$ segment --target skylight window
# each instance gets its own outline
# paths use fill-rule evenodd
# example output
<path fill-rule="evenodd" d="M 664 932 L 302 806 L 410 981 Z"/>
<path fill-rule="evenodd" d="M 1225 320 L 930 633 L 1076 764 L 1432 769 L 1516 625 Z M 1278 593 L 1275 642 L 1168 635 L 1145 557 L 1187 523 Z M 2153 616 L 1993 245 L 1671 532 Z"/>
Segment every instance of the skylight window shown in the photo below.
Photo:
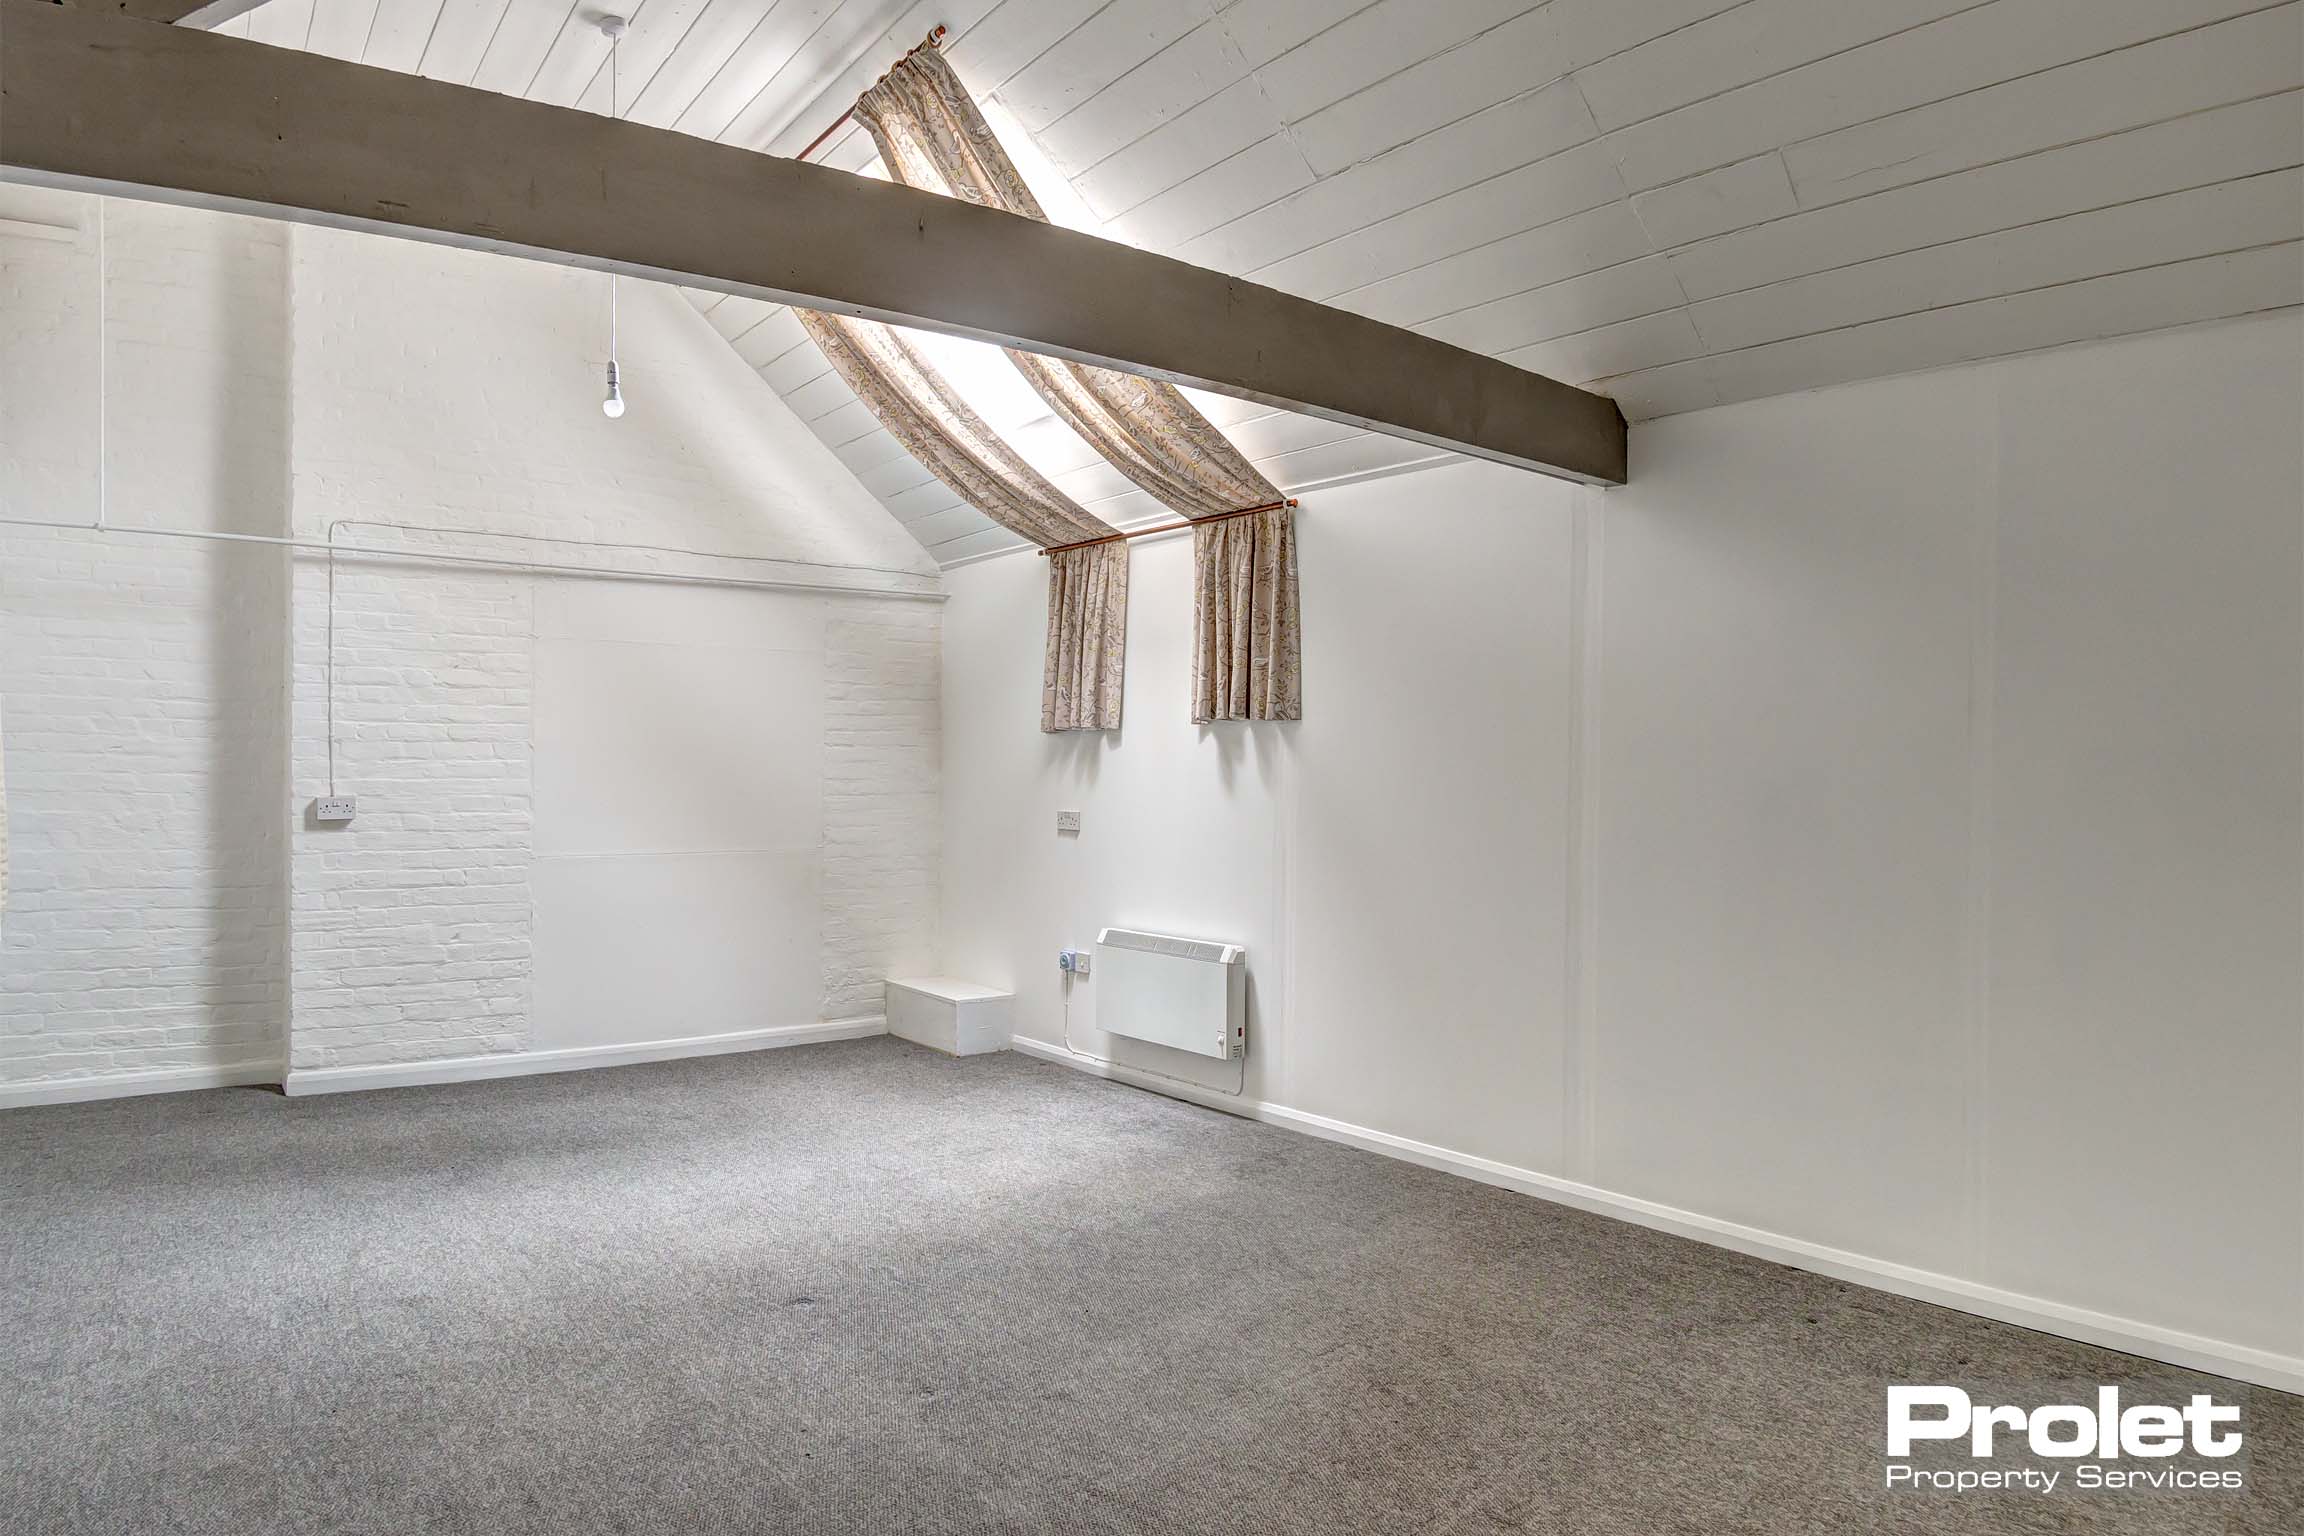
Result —
<path fill-rule="evenodd" d="M 1104 464 L 1100 455 L 1046 404 L 999 347 L 922 330 L 906 329 L 905 333 L 972 409 L 1030 464 L 1092 510 L 1096 501 L 1106 499 L 1107 477 L 1086 473 Z M 986 100 L 980 108 L 1034 196 L 1054 225 L 1115 239 L 1057 168 L 1044 156 L 1027 131 L 995 100 Z M 883 164 L 876 157 L 860 174 L 889 180 Z M 1206 410 L 1211 403 L 1194 391 L 1192 398 Z"/>

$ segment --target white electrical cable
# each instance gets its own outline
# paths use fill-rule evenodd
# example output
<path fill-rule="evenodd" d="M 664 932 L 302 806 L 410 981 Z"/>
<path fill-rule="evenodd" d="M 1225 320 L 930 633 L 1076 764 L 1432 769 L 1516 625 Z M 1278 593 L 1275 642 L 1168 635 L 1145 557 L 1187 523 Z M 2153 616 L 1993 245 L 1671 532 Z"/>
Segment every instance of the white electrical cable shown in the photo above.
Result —
<path fill-rule="evenodd" d="M 94 525 L 97 531 L 105 530 L 108 520 L 108 286 L 106 200 L 99 196 L 96 200 L 97 311 L 96 509 Z"/>
<path fill-rule="evenodd" d="M 1245 1083 L 1246 1050 L 1244 1041 L 1238 1057 L 1238 1072 L 1235 1085 L 1229 1089 L 1140 1066 L 1124 1063 L 1109 1057 L 1099 1057 L 1076 1049 L 1071 1042 L 1069 1002 L 1075 974 L 1068 971 L 1063 974 L 1062 1041 L 1065 1052 L 1076 1059 L 1110 1068 L 1117 1073 L 1151 1078 L 1189 1088 L 1199 1092 L 1237 1098 L 1243 1096 Z"/>
<path fill-rule="evenodd" d="M 326 615 L 324 661 L 326 764 L 327 793 L 330 798 L 336 797 L 336 773 L 337 753 L 335 667 L 336 597 L 337 558 L 332 549 L 326 564 Z M 293 607 L 293 593 L 289 600 Z"/>

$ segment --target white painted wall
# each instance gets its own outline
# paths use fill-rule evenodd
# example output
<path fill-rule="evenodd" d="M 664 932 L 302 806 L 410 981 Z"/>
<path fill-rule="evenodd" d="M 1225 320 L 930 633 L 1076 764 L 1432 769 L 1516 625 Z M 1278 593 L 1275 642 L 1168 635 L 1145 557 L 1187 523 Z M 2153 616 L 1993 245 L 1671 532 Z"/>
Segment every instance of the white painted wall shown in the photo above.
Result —
<path fill-rule="evenodd" d="M 102 1078 L 184 1085 L 266 1072 L 282 1050 L 286 1001 L 285 563 L 276 549 L 0 527 L 0 738 L 8 802 L 8 901 L 0 929 L 0 1103 L 11 1083 Z M 169 528 L 279 535 L 286 525 L 286 247 L 281 229 L 266 223 L 115 202 L 107 211 L 110 505 L 114 520 Z M 97 510 L 97 236 L 94 200 L 12 186 L 0 189 L 0 518 L 93 523 Z"/>
<path fill-rule="evenodd" d="M 0 675 L 14 890 L 0 948 L 0 1086 L 126 1082 L 155 1071 L 355 1067 L 627 1042 L 868 1013 L 887 970 L 938 969 L 1015 989 L 1020 1030 L 1056 1042 L 1066 1026 L 1053 951 L 1113 922 L 1245 941 L 1254 973 L 1249 1097 L 1763 1232 L 2304 1367 L 2304 478 L 2294 449 L 2304 325 L 2293 313 L 1696 414 L 1638 430 L 1633 486 L 1605 495 L 1470 465 L 1321 493 L 1304 512 L 1307 721 L 1199 730 L 1185 722 L 1185 548 L 1138 547 L 1128 729 L 1112 740 L 1036 732 L 1043 568 L 1027 556 L 950 572 L 941 682 L 954 707 L 938 744 L 938 610 L 894 599 L 755 594 L 343 563 L 335 603 L 337 789 L 363 801 L 353 828 L 322 833 L 296 819 L 328 777 L 326 567 L 269 553 L 0 532 Z M 119 204 L 111 219 L 112 513 L 119 522 L 321 536 L 338 517 L 646 542 L 922 572 L 915 551 L 684 304 L 634 285 L 626 308 L 633 414 L 612 427 L 596 415 L 599 280 L 476 256 Z M 8 214 L 60 227 L 3 240 L 6 513 L 93 515 L 91 205 L 22 195 Z M 1223 1068 L 1100 1037 L 1091 981 L 1070 1002 L 1076 1044 L 1229 1087 Z M 1077 843 L 1052 833 L 1058 807 L 1087 814 Z"/>
<path fill-rule="evenodd" d="M 684 1039 L 878 1014 L 878 978 L 933 958 L 937 853 L 936 605 L 886 597 L 767 592 L 338 563 L 335 606 L 334 790 L 361 800 L 351 827 L 299 826 L 294 840 L 295 1018 L 291 1067 L 299 1071 Z M 315 229 L 295 230 L 296 530 L 305 537 L 394 542 L 384 523 L 489 531 L 452 544 L 534 558 L 933 591 L 927 556 L 673 289 L 621 284 L 623 419 L 600 415 L 607 280 L 595 274 Z M 327 562 L 297 562 L 296 796 L 328 791 Z M 567 539 L 660 547 L 601 553 Z M 671 548 L 747 556 L 698 560 Z"/>
<path fill-rule="evenodd" d="M 937 605 L 885 594 L 938 587 L 924 552 L 672 289 L 622 285 L 626 418 L 601 417 L 606 280 L 549 266 L 166 208 L 109 204 L 110 520 L 539 560 L 835 584 L 863 595 L 673 585 L 343 558 L 280 550 L 0 529 L 0 732 L 12 826 L 12 902 L 0 939 L 0 1101 L 316 1069 L 629 1046 L 874 1016 L 881 975 L 930 965 L 937 917 Z M 96 201 L 7 188 L 0 222 L 0 515 L 93 522 L 96 508 Z M 304 807 L 332 784 L 361 803 L 350 828 L 310 825 Z"/>
<path fill-rule="evenodd" d="M 1472 464 L 1308 496 L 1302 519 L 1307 718 L 1297 726 L 1193 728 L 1184 712 L 1187 549 L 1173 540 L 1136 546 L 1126 728 L 1110 740 L 1036 734 L 1042 563 L 1011 556 L 947 573 L 944 970 L 1015 990 L 1020 1033 L 1059 1042 L 1066 1009 L 1054 952 L 1116 922 L 1247 943 L 1255 997 L 1245 1097 L 1688 1213 L 1696 1221 L 1931 1272 L 1965 1295 L 2109 1318 L 2123 1336 L 2304 1381 L 2304 480 L 2293 433 L 2304 405 L 2304 324 L 2294 312 L 1698 413 L 1635 429 L 1631 486 L 1601 494 Z M 1074 1046 L 1229 1090 L 1231 1069 L 1100 1035 L 1090 979 L 1069 1000 Z M 1078 842 L 1052 831 L 1058 807 L 1085 812 Z"/>

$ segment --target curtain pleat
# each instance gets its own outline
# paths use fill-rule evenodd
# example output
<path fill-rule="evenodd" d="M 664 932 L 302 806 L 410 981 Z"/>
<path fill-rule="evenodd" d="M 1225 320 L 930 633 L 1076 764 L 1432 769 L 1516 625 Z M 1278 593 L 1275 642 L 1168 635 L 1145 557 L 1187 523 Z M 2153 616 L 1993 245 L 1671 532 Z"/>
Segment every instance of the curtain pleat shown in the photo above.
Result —
<path fill-rule="evenodd" d="M 891 327 L 872 321 L 795 309 L 794 314 L 843 379 L 906 450 L 954 491 L 1003 526 L 1043 546 L 1108 535 L 1115 530 L 1080 507 L 1028 463 L 965 402 L 918 349 Z"/>
<path fill-rule="evenodd" d="M 1294 720 L 1302 718 L 1297 570 L 1292 511 L 1283 507 L 1257 514 L 1205 523 L 1195 528 L 1194 664 L 1192 674 L 1192 719 L 1197 723 L 1230 720 Z"/>
<path fill-rule="evenodd" d="M 1086 511 L 1019 456 L 904 337 L 880 322 L 794 309 L 801 324 L 849 386 L 908 453 L 995 523 L 1042 546 L 1108 537 L 1114 526 Z M 1120 694 L 1129 626 L 1129 546 L 1125 543 L 1094 543 L 1048 556 L 1048 653 L 1041 667 L 1040 730 L 1120 730 Z"/>
<path fill-rule="evenodd" d="M 1275 515 L 1235 518 L 1195 530 L 1196 600 L 1193 719 L 1300 719 L 1298 622 L 1293 520 L 1284 507 Z M 1282 500 L 1280 492 L 1172 384 L 1011 349 L 1008 355 L 1050 407 L 1130 481 L 1185 517 L 1201 519 Z M 860 97 L 855 115 L 873 137 L 890 176 L 904 183 L 1045 221 L 1044 212 L 966 90 L 938 51 L 929 47 L 910 56 Z"/>
<path fill-rule="evenodd" d="M 1173 385 L 1028 353 L 1010 352 L 1010 356 L 1053 410 L 1131 482 L 1183 516 L 1198 518 L 1281 500 L 1281 495 Z"/>
<path fill-rule="evenodd" d="M 1049 611 L 1041 723 L 1043 732 L 1074 730 L 1117 730 L 1121 724 L 1129 554 L 1126 542 L 1113 542 L 1054 552 L 1049 555 Z"/>
<path fill-rule="evenodd" d="M 1043 547 L 1108 536 L 1116 531 L 1072 501 L 1012 449 L 898 331 L 877 322 L 795 309 L 794 313 L 835 369 L 888 430 L 918 461 L 992 520 Z M 1119 542 L 1051 555 L 1051 584 L 1042 714 L 1042 730 L 1116 729 L 1120 718 L 1125 638 L 1127 545 Z"/>
<path fill-rule="evenodd" d="M 1201 518 L 1281 499 L 1280 494 L 1172 384 L 1012 349 L 1007 353 L 1046 402 L 1126 477 L 1178 513 Z M 854 113 L 874 139 L 890 175 L 901 182 L 1047 222 L 1044 212 L 985 118 L 941 54 L 931 47 L 911 55 L 860 97 Z"/>

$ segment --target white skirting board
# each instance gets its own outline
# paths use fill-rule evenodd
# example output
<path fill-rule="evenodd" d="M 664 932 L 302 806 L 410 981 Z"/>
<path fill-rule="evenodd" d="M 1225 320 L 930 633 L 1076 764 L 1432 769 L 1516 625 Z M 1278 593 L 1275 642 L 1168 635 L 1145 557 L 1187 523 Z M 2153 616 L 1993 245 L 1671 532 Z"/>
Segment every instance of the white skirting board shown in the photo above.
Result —
<path fill-rule="evenodd" d="M 0 1085 L 0 1109 L 80 1102 L 227 1087 L 278 1083 L 282 1073 L 277 1061 L 159 1070 L 46 1082 Z"/>
<path fill-rule="evenodd" d="M 640 1043 L 398 1063 L 291 1069 L 282 1083 L 284 1093 L 293 1096 L 456 1082 L 587 1069 L 774 1048 L 879 1035 L 887 1032 L 884 1016 L 859 1018 Z"/>
<path fill-rule="evenodd" d="M 276 1061 L 154 1071 L 49 1082 L 0 1085 L 0 1109 L 227 1087 L 278 1084 L 290 1096 L 520 1076 L 757 1050 L 886 1034 L 884 1016 L 869 1017 L 640 1043 L 475 1057 L 283 1071 Z"/>
<path fill-rule="evenodd" d="M 2293 1393 L 2304 1393 L 2304 1357 L 2277 1354 L 2070 1306 L 1757 1229 L 1259 1100 L 1232 1097 L 1219 1090 L 1200 1090 L 1067 1051 L 1063 1047 L 1018 1035 L 1012 1048 L 1029 1055 L 1160 1094 L 1779 1263 L 2018 1326 Z"/>

